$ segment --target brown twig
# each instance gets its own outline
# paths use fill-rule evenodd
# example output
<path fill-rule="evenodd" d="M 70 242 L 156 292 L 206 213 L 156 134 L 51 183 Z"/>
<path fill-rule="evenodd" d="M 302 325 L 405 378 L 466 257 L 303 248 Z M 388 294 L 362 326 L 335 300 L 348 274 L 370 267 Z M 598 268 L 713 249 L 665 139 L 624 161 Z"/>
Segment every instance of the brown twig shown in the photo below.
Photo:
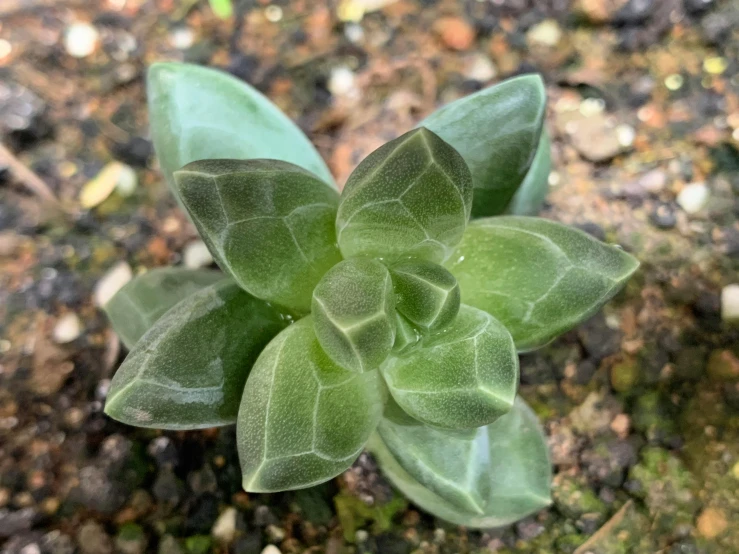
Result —
<path fill-rule="evenodd" d="M 53 192 L 39 176 L 24 164 L 9 150 L 0 142 L 0 162 L 6 164 L 11 172 L 21 183 L 38 196 L 52 205 L 64 211 L 60 202 Z"/>

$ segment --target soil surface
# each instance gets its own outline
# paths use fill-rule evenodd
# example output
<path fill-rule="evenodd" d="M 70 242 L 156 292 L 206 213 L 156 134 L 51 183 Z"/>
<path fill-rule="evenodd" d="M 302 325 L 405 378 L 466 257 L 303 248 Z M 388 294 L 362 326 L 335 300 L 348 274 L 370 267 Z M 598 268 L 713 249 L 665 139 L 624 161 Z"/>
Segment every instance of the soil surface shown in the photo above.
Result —
<path fill-rule="evenodd" d="M 0 3 L 0 315 L 0 551 L 5 554 L 281 553 L 683 553 L 739 553 L 739 327 L 725 319 L 737 306 L 730 285 L 739 283 L 739 4 L 731 0 L 553 0 L 243 1 L 231 20 L 218 20 L 205 3 L 188 0 L 5 0 Z M 556 471 L 553 506 L 508 528 L 470 531 L 432 518 L 394 493 L 365 454 L 349 472 L 325 485 L 296 493 L 253 495 L 242 492 L 233 429 L 160 433 L 122 426 L 101 413 L 110 379 L 125 354 L 96 304 L 132 274 L 166 264 L 208 265 L 193 228 L 176 206 L 157 169 L 148 132 L 144 80 L 146 65 L 158 60 L 184 60 L 223 68 L 261 89 L 307 132 L 341 181 L 368 152 L 405 131 L 439 105 L 515 74 L 541 72 L 547 84 L 554 164 L 544 216 L 573 224 L 636 255 L 643 265 L 626 289 L 600 314 L 541 351 L 522 357 L 522 393 L 544 421 Z M 67 214 L 51 206 L 59 200 Z"/>

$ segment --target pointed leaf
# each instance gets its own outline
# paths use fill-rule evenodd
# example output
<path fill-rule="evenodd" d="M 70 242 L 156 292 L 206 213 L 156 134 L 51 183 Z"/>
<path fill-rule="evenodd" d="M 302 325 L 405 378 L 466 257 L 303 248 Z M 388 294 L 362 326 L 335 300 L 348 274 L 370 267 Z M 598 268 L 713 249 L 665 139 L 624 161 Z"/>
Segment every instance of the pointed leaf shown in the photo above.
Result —
<path fill-rule="evenodd" d="M 391 271 L 396 298 L 396 307 L 409 321 L 422 330 L 426 332 L 443 328 L 452 321 L 459 311 L 460 303 L 460 291 L 457 281 L 449 271 L 435 263 L 421 260 L 408 260 L 392 266 Z"/>
<path fill-rule="evenodd" d="M 431 129 L 460 153 L 471 170 L 474 183 L 473 218 L 502 214 L 524 178 L 536 152 L 545 113 L 546 93 L 542 80 L 538 75 L 526 75 L 511 79 L 456 101 L 439 109 L 420 124 Z"/>
<path fill-rule="evenodd" d="M 245 388 L 237 426 L 237 438 L 243 476 L 243 488 L 249 492 L 270 492 L 309 487 L 331 479 L 348 468 L 359 455 L 380 418 L 384 407 L 386 392 L 378 371 L 359 373 L 340 368 L 326 356 L 315 337 L 312 320 L 309 316 L 287 328 L 268 345 L 255 365 Z"/>
<path fill-rule="evenodd" d="M 130 350 L 149 328 L 171 308 L 185 298 L 207 286 L 227 278 L 219 271 L 185 269 L 169 267 L 153 269 L 135 278 L 122 287 L 103 308 L 114 329 L 125 346 Z"/>
<path fill-rule="evenodd" d="M 251 296 L 228 279 L 205 288 L 187 297 L 161 317 L 136 344 L 113 378 L 104 411 L 114 419 L 134 426 L 164 429 L 198 429 L 230 424 L 235 422 L 244 385 L 252 365 L 265 345 L 285 326 L 285 319 L 266 303 Z"/>
<path fill-rule="evenodd" d="M 468 220 L 472 201 L 472 183 L 469 171 L 461 156 L 451 147 L 429 130 L 420 127 L 386 144 L 368 156 L 352 174 L 343 190 L 337 218 L 337 238 L 344 258 L 363 256 L 393 259 L 410 255 L 439 262 L 448 257 L 461 238 Z"/>
<path fill-rule="evenodd" d="M 509 410 L 515 397 L 518 383 L 518 357 L 511 336 L 502 324 L 483 311 L 463 305 L 456 320 L 441 332 L 424 339 L 421 347 L 404 356 L 390 358 L 380 367 L 393 397 L 400 407 L 412 417 L 424 423 L 448 429 L 467 429 L 489 424 Z"/>
<path fill-rule="evenodd" d="M 551 467 L 544 437 L 535 414 L 518 398 L 511 411 L 490 425 L 478 429 L 474 439 L 455 438 L 426 426 L 398 424 L 384 418 L 368 444 L 368 449 L 375 455 L 383 472 L 397 488 L 413 502 L 429 513 L 453 523 L 475 528 L 500 527 L 514 522 L 550 504 Z"/>
<path fill-rule="evenodd" d="M 402 315 L 395 311 L 396 330 L 395 343 L 394 341 L 392 352 L 397 355 L 407 354 L 420 344 L 420 340 L 422 336 L 415 326 Z"/>
<path fill-rule="evenodd" d="M 524 180 L 515 194 L 506 211 L 513 215 L 524 215 L 533 216 L 538 214 L 543 205 L 549 190 L 549 177 L 551 170 L 551 142 L 547 131 L 543 129 L 535 157 Z"/>
<path fill-rule="evenodd" d="M 376 260 L 353 259 L 341 262 L 329 270 L 313 292 L 312 313 L 317 338 L 327 355 L 337 364 L 345 369 L 359 372 L 377 368 L 389 355 L 395 338 L 394 297 L 390 275 L 386 267 Z"/>
<path fill-rule="evenodd" d="M 295 164 L 317 175 L 333 185 L 331 174 L 315 148 L 297 126 L 263 95 L 247 84 L 224 72 L 195 65 L 176 63 L 156 63 L 149 68 L 147 76 L 147 92 L 152 139 L 159 162 L 168 182 L 173 185 L 172 175 L 174 171 L 193 161 L 207 159 L 228 159 L 275 158 Z"/>
<path fill-rule="evenodd" d="M 503 216 L 471 222 L 460 246 L 446 265 L 459 281 L 463 302 L 486 311 L 502 322 L 511 333 L 520 352 L 541 346 L 590 317 L 620 290 L 639 265 L 633 257 L 618 248 L 604 244 L 583 232 L 558 223 L 538 218 L 511 216 Z"/>
<path fill-rule="evenodd" d="M 175 187 L 219 265 L 246 290 L 255 296 L 302 313 L 310 311 L 311 292 L 325 272 L 341 259 L 336 243 L 334 223 L 339 194 L 322 181 L 298 166 L 275 160 L 204 160 L 189 164 L 175 173 Z"/>

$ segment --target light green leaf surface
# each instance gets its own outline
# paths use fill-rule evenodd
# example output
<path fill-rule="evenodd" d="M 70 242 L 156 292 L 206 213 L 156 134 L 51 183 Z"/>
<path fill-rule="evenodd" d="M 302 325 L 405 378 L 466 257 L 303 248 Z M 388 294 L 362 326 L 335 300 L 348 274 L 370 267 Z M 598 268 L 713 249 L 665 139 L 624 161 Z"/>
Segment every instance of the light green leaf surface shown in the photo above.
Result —
<path fill-rule="evenodd" d="M 393 346 L 395 338 L 394 296 L 390 274 L 383 264 L 375 260 L 365 259 L 344 260 L 329 270 L 313 292 L 312 313 L 317 338 L 327 355 L 337 364 L 346 369 L 359 372 L 377 368 L 389 354 Z"/>
<path fill-rule="evenodd" d="M 204 270 L 192 270 L 184 268 L 166 267 L 168 268 L 156 268 L 136 277 L 119 290 L 105 306 L 104 310 L 116 332 L 125 346 L 130 350 L 149 328 L 172 307 L 187 297 L 203 288 L 226 278 L 224 274 L 218 271 Z"/>
<path fill-rule="evenodd" d="M 233 13 L 233 6 L 231 0 L 209 0 L 211 8 L 217 17 L 224 19 L 228 19 Z"/>
<path fill-rule="evenodd" d="M 525 75 L 510 79 L 444 106 L 425 119 L 421 125 L 431 129 L 460 153 L 471 170 L 474 183 L 474 194 L 472 217 L 484 217 L 503 213 L 523 180 L 534 157 L 539 140 L 545 112 L 546 92 L 540 75 Z"/>
<path fill-rule="evenodd" d="M 459 311 L 460 303 L 460 291 L 457 281 L 450 272 L 438 264 L 422 260 L 406 260 L 391 267 L 391 271 L 396 298 L 396 309 L 417 327 L 426 332 L 443 328 L 452 321 Z"/>
<path fill-rule="evenodd" d="M 530 350 L 544 345 L 560 334 L 574 327 L 591 316 L 619 291 L 638 267 L 637 260 L 619 248 L 605 244 L 579 230 L 544 219 L 514 216 L 503 216 L 479 220 L 471 223 L 462 242 L 446 265 L 459 281 L 462 294 L 462 302 L 486 311 L 502 322 L 511 333 L 520 352 Z"/>
<path fill-rule="evenodd" d="M 220 266 L 246 290 L 257 297 L 286 307 L 300 313 L 307 313 L 310 309 L 312 291 L 325 272 L 341 259 L 336 243 L 334 224 L 339 195 L 324 182 L 300 167 L 278 160 L 204 160 L 194 162 L 175 172 L 175 187 L 203 237 Z"/>
<path fill-rule="evenodd" d="M 283 160 L 305 168 L 330 184 L 334 184 L 331 174 L 318 153 L 302 131 L 268 99 L 249 85 L 224 72 L 195 65 L 178 63 L 157 63 L 150 66 L 147 76 L 147 93 L 151 133 L 157 157 L 168 182 L 173 185 L 172 176 L 175 171 L 193 161 L 208 159 L 236 159 L 271 158 Z"/>
<path fill-rule="evenodd" d="M 551 143 L 548 133 L 543 129 L 535 157 L 522 183 L 508 206 L 506 212 L 513 215 L 535 216 L 541 210 L 549 190 L 549 177 L 551 170 Z"/>
<path fill-rule="evenodd" d="M 243 476 L 243 488 L 249 492 L 270 492 L 309 487 L 331 479 L 348 468 L 359 455 L 381 417 L 387 393 L 378 370 L 359 373 L 345 370 L 334 364 L 324 353 L 315 337 L 312 320 L 309 316 L 287 328 L 268 345 L 255 365 L 245 388 L 237 425 L 237 441 Z"/>
<path fill-rule="evenodd" d="M 514 400 L 518 384 L 518 356 L 511 336 L 502 324 L 483 311 L 463 305 L 456 319 L 444 330 L 423 340 L 421 347 L 404 356 L 390 358 L 380 367 L 391 394 L 400 407 L 412 417 L 424 423 L 447 429 L 467 429 L 489 424 L 509 410 Z"/>
<path fill-rule="evenodd" d="M 419 345 L 422 335 L 410 321 L 396 311 L 395 310 L 396 330 L 395 340 L 392 351 L 397 355 L 406 354 Z"/>
<path fill-rule="evenodd" d="M 104 412 L 115 419 L 134 426 L 176 430 L 205 428 L 235 423 L 245 381 L 254 362 L 263 348 L 286 324 L 284 318 L 266 303 L 251 296 L 228 279 L 205 288 L 187 297 L 161 317 L 137 343 L 116 373 L 111 383 Z"/>
<path fill-rule="evenodd" d="M 398 489 L 422 509 L 436 516 L 456 524 L 477 528 L 499 527 L 510 524 L 550 504 L 551 470 L 546 443 L 536 415 L 518 398 L 511 411 L 493 423 L 478 430 L 474 439 L 455 438 L 426 426 L 398 424 L 384 418 L 367 446 L 375 456 L 383 472 Z"/>
<path fill-rule="evenodd" d="M 336 222 L 338 243 L 344 257 L 368 256 L 392 260 L 408 255 L 439 262 L 447 257 L 462 237 L 470 213 L 472 198 L 472 182 L 469 170 L 460 155 L 451 147 L 429 130 L 422 128 L 412 131 L 384 145 L 365 158 L 351 175 L 343 189 Z"/>

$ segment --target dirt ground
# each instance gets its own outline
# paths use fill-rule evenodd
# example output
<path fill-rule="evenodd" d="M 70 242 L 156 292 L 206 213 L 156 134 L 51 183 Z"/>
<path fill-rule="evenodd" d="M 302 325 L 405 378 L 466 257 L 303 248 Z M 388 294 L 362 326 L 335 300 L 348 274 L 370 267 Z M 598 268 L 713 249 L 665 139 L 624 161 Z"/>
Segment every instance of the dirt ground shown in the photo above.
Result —
<path fill-rule="evenodd" d="M 668 554 L 739 553 L 739 326 L 728 321 L 730 284 L 739 284 L 739 4 L 734 0 L 403 0 L 348 0 L 242 1 L 230 21 L 216 19 L 205 2 L 181 0 L 0 0 L 0 313 L 0 550 L 3 554 L 284 553 L 664 553 Z M 469 531 L 429 517 L 393 492 L 365 454 L 346 474 L 326 485 L 295 493 L 250 496 L 241 491 L 233 428 L 193 432 L 158 432 L 125 427 L 103 416 L 102 408 L 110 378 L 124 354 L 95 302 L 122 278 L 161 264 L 208 264 L 193 230 L 162 183 L 149 138 L 144 91 L 145 66 L 157 60 L 184 60 L 223 68 L 262 90 L 308 133 L 341 181 L 369 151 L 406 130 L 436 106 L 513 75 L 536 71 L 544 75 L 550 100 L 547 126 L 554 138 L 551 193 L 543 215 L 575 225 L 638 256 L 642 269 L 604 312 L 541 351 L 522 357 L 522 393 L 545 422 L 555 468 L 554 505 L 510 528 Z M 58 200 L 66 214 L 49 206 Z"/>

